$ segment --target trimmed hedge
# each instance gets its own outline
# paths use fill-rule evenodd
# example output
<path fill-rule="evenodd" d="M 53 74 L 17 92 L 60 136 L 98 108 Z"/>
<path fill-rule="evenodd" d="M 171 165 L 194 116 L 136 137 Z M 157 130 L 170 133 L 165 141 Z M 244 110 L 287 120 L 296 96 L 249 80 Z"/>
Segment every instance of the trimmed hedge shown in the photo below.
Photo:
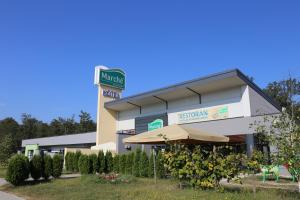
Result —
<path fill-rule="evenodd" d="M 112 172 L 113 170 L 113 160 L 112 153 L 109 151 L 107 151 L 105 155 L 105 172 L 108 173 Z"/>
<path fill-rule="evenodd" d="M 76 151 L 75 155 L 73 157 L 72 164 L 74 173 L 75 172 L 79 172 L 79 168 L 78 164 L 80 156 L 82 155 L 80 151 Z"/>
<path fill-rule="evenodd" d="M 105 156 L 103 152 L 104 151 L 99 151 L 98 156 L 98 158 L 99 162 L 98 160 L 99 164 L 99 172 L 100 174 L 105 172 Z"/>
<path fill-rule="evenodd" d="M 91 173 L 92 165 L 91 166 L 91 161 L 88 155 L 81 155 L 79 158 L 78 164 L 79 170 L 80 173 L 83 174 L 87 174 Z"/>
<path fill-rule="evenodd" d="M 57 178 L 61 176 L 63 167 L 63 156 L 59 155 L 60 154 L 55 154 L 53 158 L 53 169 L 52 176 L 55 178 Z"/>
<path fill-rule="evenodd" d="M 89 154 L 89 158 L 91 163 L 91 172 L 95 174 L 97 172 L 99 172 L 99 165 L 98 158 L 96 154 L 91 154 L 90 156 Z"/>
<path fill-rule="evenodd" d="M 141 176 L 140 175 L 140 169 L 139 171 L 140 167 L 138 166 L 140 166 L 141 150 L 140 148 L 137 148 L 135 154 L 134 154 L 133 169 L 132 174 L 137 177 Z"/>
<path fill-rule="evenodd" d="M 141 154 L 139 166 L 139 172 L 141 177 L 148 177 L 148 173 L 149 161 L 148 157 L 145 151 L 144 150 Z"/>
<path fill-rule="evenodd" d="M 132 169 L 134 157 L 134 152 L 130 152 L 132 153 L 126 154 L 126 165 L 125 174 L 131 175 L 132 173 L 132 171 L 133 167 Z"/>
<path fill-rule="evenodd" d="M 120 157 L 117 153 L 113 158 L 113 163 L 114 161 L 113 168 L 113 172 L 118 173 L 119 173 L 119 159 Z"/>
<path fill-rule="evenodd" d="M 152 150 L 150 156 L 149 160 L 148 173 L 148 177 L 152 177 L 150 178 L 154 177 L 154 156 Z"/>
<path fill-rule="evenodd" d="M 126 154 L 122 154 L 120 157 L 119 162 L 119 172 L 123 174 L 125 174 L 126 170 L 126 158 L 127 158 Z"/>
<path fill-rule="evenodd" d="M 45 155 L 43 159 L 43 164 L 42 177 L 46 180 L 48 180 L 51 175 L 52 175 L 53 171 L 53 161 L 50 155 Z"/>
<path fill-rule="evenodd" d="M 12 184 L 16 186 L 22 184 L 29 176 L 29 163 L 28 159 L 25 156 L 18 154 L 9 159 L 9 161 L 5 179 Z"/>
<path fill-rule="evenodd" d="M 71 155 L 73 153 L 70 152 L 68 152 L 65 157 L 65 169 L 68 171 L 74 171 L 72 170 Z"/>
<path fill-rule="evenodd" d="M 35 180 L 39 180 L 41 178 L 42 174 L 43 166 L 42 168 L 43 163 L 42 158 L 40 155 L 34 155 L 30 162 L 30 171 L 31 177 Z"/>

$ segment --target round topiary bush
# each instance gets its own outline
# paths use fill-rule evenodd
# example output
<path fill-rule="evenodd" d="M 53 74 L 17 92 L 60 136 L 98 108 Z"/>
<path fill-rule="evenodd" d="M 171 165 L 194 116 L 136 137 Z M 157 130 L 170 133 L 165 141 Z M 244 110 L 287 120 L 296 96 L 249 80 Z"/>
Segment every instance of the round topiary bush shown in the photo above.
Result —
<path fill-rule="evenodd" d="M 87 174 L 91 173 L 91 162 L 89 156 L 85 155 L 81 155 L 79 158 L 78 164 L 79 170 L 80 173 L 83 174 Z"/>
<path fill-rule="evenodd" d="M 20 185 L 22 183 L 28 178 L 29 174 L 29 164 L 28 160 L 25 156 L 21 155 L 18 154 L 18 155 L 13 156 L 9 161 L 5 179 L 12 184 L 16 186 L 16 185 Z"/>
<path fill-rule="evenodd" d="M 53 169 L 53 163 L 52 159 L 50 155 L 45 155 L 43 159 L 43 165 L 42 176 L 45 180 L 49 180 L 47 179 L 52 175 Z"/>
<path fill-rule="evenodd" d="M 63 167 L 63 156 L 59 155 L 60 154 L 55 154 L 53 158 L 53 169 L 52 176 L 55 178 L 57 178 L 61 176 Z"/>
<path fill-rule="evenodd" d="M 39 155 L 34 155 L 30 162 L 30 171 L 31 177 L 35 180 L 37 180 L 41 178 L 42 172 L 42 157 Z"/>

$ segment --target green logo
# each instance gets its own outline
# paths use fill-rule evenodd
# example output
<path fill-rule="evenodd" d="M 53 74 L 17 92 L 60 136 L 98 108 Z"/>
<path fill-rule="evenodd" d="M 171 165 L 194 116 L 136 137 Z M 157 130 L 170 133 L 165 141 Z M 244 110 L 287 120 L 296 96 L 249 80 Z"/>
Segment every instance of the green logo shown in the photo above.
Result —
<path fill-rule="evenodd" d="M 125 74 L 122 70 L 118 69 L 110 69 L 106 70 L 102 69 L 100 71 L 100 84 L 108 86 L 119 89 L 124 90 L 125 88 Z"/>
<path fill-rule="evenodd" d="M 163 126 L 163 120 L 161 119 L 157 119 L 152 122 L 148 124 L 148 131 L 150 131 L 164 127 Z"/>

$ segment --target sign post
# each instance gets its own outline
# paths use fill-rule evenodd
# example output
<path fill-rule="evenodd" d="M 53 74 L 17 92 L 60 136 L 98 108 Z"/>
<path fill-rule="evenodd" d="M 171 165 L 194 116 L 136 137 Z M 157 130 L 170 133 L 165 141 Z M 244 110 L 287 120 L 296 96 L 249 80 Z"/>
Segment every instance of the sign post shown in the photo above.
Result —
<path fill-rule="evenodd" d="M 152 122 L 148 124 L 148 131 L 150 131 L 158 129 L 163 127 L 163 120 L 161 119 L 157 119 Z M 154 170 L 154 174 L 155 184 L 157 183 L 156 166 L 156 154 L 155 147 L 152 147 L 153 159 Z"/>

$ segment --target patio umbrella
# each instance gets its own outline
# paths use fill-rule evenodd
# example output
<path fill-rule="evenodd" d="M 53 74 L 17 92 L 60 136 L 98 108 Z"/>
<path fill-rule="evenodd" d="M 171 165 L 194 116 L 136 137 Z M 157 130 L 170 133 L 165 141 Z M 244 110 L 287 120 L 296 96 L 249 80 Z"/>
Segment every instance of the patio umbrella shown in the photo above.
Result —
<path fill-rule="evenodd" d="M 179 125 L 175 124 L 174 125 L 166 126 L 165 127 L 154 130 L 141 133 L 124 139 L 123 140 L 124 143 L 141 144 L 159 144 L 167 142 L 165 141 L 173 142 L 178 141 L 183 143 L 198 144 L 196 143 L 212 142 L 216 143 L 223 142 L 229 142 L 229 138 L 225 136 L 217 134 L 205 132 L 194 128 L 187 127 L 183 125 Z"/>

